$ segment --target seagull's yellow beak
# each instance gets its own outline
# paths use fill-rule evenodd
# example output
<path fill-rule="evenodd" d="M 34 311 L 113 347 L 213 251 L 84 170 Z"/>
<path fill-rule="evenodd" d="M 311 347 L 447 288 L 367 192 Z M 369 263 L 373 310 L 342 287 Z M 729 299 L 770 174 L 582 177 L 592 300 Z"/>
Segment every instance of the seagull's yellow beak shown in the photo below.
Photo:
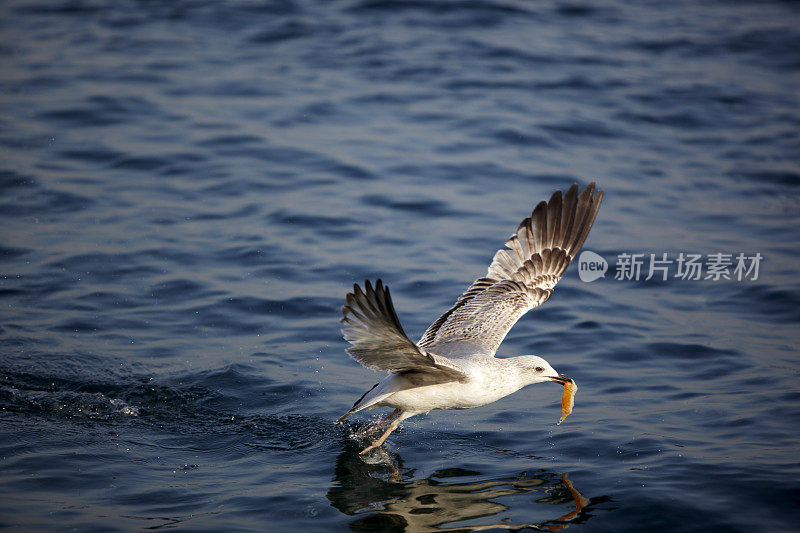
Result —
<path fill-rule="evenodd" d="M 556 377 L 550 377 L 551 381 L 553 381 L 562 385 L 563 385 L 569 382 L 573 382 L 572 378 L 569 377 L 563 374 L 560 374 Z"/>

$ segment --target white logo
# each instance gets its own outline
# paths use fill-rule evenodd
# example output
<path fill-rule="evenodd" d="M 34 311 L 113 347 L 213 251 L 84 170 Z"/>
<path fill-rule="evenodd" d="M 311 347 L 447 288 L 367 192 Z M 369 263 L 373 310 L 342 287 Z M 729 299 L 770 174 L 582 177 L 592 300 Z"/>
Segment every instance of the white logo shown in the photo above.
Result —
<path fill-rule="evenodd" d="M 586 282 L 591 282 L 605 276 L 605 274 L 608 269 L 608 263 L 604 258 L 596 253 L 587 250 L 581 253 L 578 260 L 578 271 L 581 281 Z"/>

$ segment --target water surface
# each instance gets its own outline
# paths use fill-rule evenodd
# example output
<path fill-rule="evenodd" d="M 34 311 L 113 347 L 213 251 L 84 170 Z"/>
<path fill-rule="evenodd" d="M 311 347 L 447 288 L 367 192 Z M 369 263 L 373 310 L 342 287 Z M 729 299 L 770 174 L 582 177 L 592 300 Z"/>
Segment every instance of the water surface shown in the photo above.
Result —
<path fill-rule="evenodd" d="M 357 0 L 326 2 L 118 2 L 18 0 L 0 6 L 0 526 L 11 530 L 364 531 L 512 530 L 637 531 L 768 531 L 796 529 L 800 519 L 800 436 L 798 228 L 800 224 L 800 18 L 793 2 L 392 2 Z M 380 377 L 347 358 L 339 331 L 340 305 L 353 282 L 380 277 L 390 286 L 405 331 L 417 338 L 488 265 L 492 255 L 534 205 L 557 189 L 596 180 L 607 194 L 586 246 L 612 263 L 606 278 L 584 284 L 573 265 L 548 304 L 522 318 L 501 347 L 501 354 L 538 353 L 580 384 L 574 414 L 558 426 L 560 388 L 542 384 L 477 410 L 433 413 L 407 421 L 381 452 L 361 460 L 353 433 L 368 416 L 339 427 L 331 423 Z M 620 253 L 763 254 L 758 280 L 614 280 Z"/>

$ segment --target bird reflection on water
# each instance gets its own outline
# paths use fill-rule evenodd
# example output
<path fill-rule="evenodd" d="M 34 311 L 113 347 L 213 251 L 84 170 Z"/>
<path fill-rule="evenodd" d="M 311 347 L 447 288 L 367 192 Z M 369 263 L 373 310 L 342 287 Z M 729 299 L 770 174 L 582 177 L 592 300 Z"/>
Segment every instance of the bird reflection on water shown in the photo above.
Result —
<path fill-rule="evenodd" d="M 595 504 L 608 501 L 607 497 L 589 499 L 583 496 L 572 484 L 567 475 L 545 470 L 522 472 L 515 476 L 481 479 L 481 472 L 459 468 L 441 468 L 426 478 L 414 479 L 414 469 L 403 467 L 403 458 L 380 447 L 367 463 L 359 454 L 360 446 L 349 439 L 336 461 L 334 484 L 326 495 L 333 506 L 344 514 L 356 517 L 350 524 L 354 530 L 397 531 L 479 531 L 491 529 L 556 531 L 566 528 L 572 523 L 583 523 L 591 517 L 590 509 Z M 541 516 L 547 517 L 534 523 L 513 523 L 507 518 L 477 524 L 476 519 L 492 517 L 510 510 L 510 506 L 496 500 L 502 498 L 530 494 L 541 507 Z"/>

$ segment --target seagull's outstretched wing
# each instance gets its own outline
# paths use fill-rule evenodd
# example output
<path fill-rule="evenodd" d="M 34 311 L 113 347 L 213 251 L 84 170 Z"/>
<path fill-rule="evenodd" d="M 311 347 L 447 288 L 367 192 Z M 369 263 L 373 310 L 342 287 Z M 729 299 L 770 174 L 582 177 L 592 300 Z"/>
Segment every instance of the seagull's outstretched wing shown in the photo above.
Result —
<path fill-rule="evenodd" d="M 412 372 L 424 374 L 422 381 L 426 384 L 440 383 L 451 381 L 463 381 L 466 377 L 465 373 L 449 359 L 429 353 L 416 345 L 406 336 L 393 307 L 389 290 L 379 278 L 373 288 L 370 282 L 366 281 L 364 291 L 356 284 L 352 293 L 348 293 L 346 299 L 347 305 L 343 306 L 342 330 L 344 337 L 351 345 L 347 350 L 348 354 L 364 366 L 376 370 L 384 370 L 397 373 L 407 373 Z"/>
<path fill-rule="evenodd" d="M 596 217 L 603 195 L 602 189 L 596 193 L 593 181 L 578 195 L 578 185 L 574 184 L 563 197 L 560 190 L 556 191 L 548 202 L 541 202 L 529 217 L 522 221 L 516 232 L 505 244 L 507 248 L 497 251 L 485 277 L 478 279 L 461 295 L 453 306 L 430 326 L 418 343 L 420 347 L 436 352 L 436 346 L 454 342 L 466 342 L 494 355 L 507 333 L 523 314 L 546 301 L 552 293 L 554 287 L 582 246 Z"/>

